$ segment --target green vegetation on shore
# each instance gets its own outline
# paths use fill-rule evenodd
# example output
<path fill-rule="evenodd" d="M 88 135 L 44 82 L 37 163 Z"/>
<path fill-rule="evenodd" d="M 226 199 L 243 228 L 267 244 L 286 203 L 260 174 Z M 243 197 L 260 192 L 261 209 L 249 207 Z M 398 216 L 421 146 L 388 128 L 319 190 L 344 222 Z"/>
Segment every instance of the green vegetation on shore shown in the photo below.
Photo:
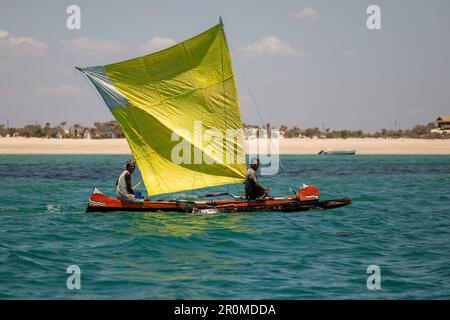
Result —
<path fill-rule="evenodd" d="M 450 134 L 445 131 L 441 132 L 436 132 L 436 127 L 434 123 L 430 123 L 426 125 L 417 125 L 413 128 L 404 130 L 400 129 L 396 130 L 382 129 L 374 133 L 366 133 L 361 130 L 334 130 L 326 129 L 322 131 L 318 127 L 302 129 L 296 126 L 289 128 L 283 124 L 277 129 L 269 124 L 263 127 L 259 127 L 255 125 L 243 124 L 244 130 L 254 129 L 258 137 L 261 128 L 270 132 L 276 130 L 285 138 L 297 138 L 301 137 L 308 138 L 314 138 L 314 137 L 327 139 L 336 138 L 407 138 L 440 139 L 446 139 L 450 138 Z M 108 122 L 96 122 L 92 128 L 86 127 L 76 124 L 66 129 L 67 122 L 62 122 L 58 125 L 52 127 L 49 122 L 42 126 L 39 124 L 30 124 L 20 128 L 8 128 L 4 125 L 0 125 L 0 137 L 27 137 L 50 138 L 65 138 L 94 139 L 117 138 L 123 138 L 124 136 L 116 121 L 110 121 Z"/>
<path fill-rule="evenodd" d="M 309 128 L 302 130 L 296 127 L 286 130 L 284 134 L 284 138 L 290 138 L 302 136 L 304 137 L 341 138 L 345 139 L 348 138 L 416 138 L 435 139 L 450 138 L 450 134 L 435 132 L 430 131 L 435 128 L 433 124 L 429 124 L 427 125 L 417 125 L 411 129 L 402 130 L 402 129 L 395 130 L 383 129 L 374 133 L 365 133 L 361 130 L 357 130 L 353 131 L 349 130 L 333 130 L 327 129 L 323 132 L 317 128 Z"/>
<path fill-rule="evenodd" d="M 7 128 L 3 125 L 0 125 L 0 136 L 5 137 L 22 137 L 53 138 L 97 139 L 114 138 L 123 138 L 124 136 L 116 121 L 111 121 L 107 122 L 96 122 L 93 127 L 84 127 L 79 124 L 76 124 L 65 130 L 66 122 L 61 122 L 58 126 L 51 127 L 50 123 L 46 123 L 44 127 L 39 124 L 30 124 L 20 128 Z"/>
<path fill-rule="evenodd" d="M 244 124 L 244 129 L 263 129 L 269 131 L 278 130 L 280 135 L 286 138 L 297 138 L 301 137 L 310 138 L 314 138 L 314 137 L 327 139 L 338 138 L 344 139 L 349 138 L 395 138 L 438 139 L 443 139 L 450 138 L 450 133 L 449 135 L 445 129 L 441 132 L 436 129 L 436 125 L 433 122 L 426 125 L 417 125 L 413 128 L 404 130 L 400 129 L 395 130 L 383 129 L 374 133 L 366 133 L 361 130 L 331 130 L 328 128 L 322 131 L 318 127 L 302 129 L 296 126 L 289 128 L 283 124 L 277 129 L 268 124 L 264 127 L 260 127 L 253 125 Z"/>

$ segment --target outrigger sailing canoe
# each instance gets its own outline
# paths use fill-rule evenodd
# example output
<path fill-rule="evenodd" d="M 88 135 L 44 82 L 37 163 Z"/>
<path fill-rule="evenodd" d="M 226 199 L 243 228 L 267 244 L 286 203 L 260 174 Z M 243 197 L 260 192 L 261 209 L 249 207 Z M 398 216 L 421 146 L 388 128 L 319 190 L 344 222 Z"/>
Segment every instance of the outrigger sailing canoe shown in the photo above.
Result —
<path fill-rule="evenodd" d="M 95 187 L 85 212 L 139 211 L 144 211 L 148 212 L 155 211 L 186 212 L 209 214 L 220 213 L 249 212 L 260 212 L 275 211 L 290 212 L 305 211 L 316 208 L 323 209 L 329 209 L 341 207 L 352 203 L 351 199 L 345 198 L 334 200 L 319 201 L 318 197 L 311 196 L 310 198 L 299 194 L 303 193 L 302 189 L 298 195 L 274 198 L 270 197 L 254 200 L 212 200 L 208 201 L 188 200 L 145 200 L 143 204 L 130 203 L 108 197 Z"/>
<path fill-rule="evenodd" d="M 246 168 L 242 122 L 237 89 L 229 51 L 221 20 L 218 25 L 190 39 L 162 51 L 120 62 L 102 66 L 77 68 L 92 82 L 123 131 L 140 171 L 148 195 L 152 196 L 223 185 L 243 183 L 246 175 Z M 227 212 L 282 211 L 303 211 L 315 208 L 330 209 L 350 204 L 352 200 L 345 198 L 336 200 L 320 201 L 317 187 L 304 185 L 295 195 L 275 198 L 271 197 L 247 201 L 242 197 L 230 195 L 234 199 L 197 201 L 191 200 L 145 200 L 143 204 L 131 203 L 108 197 L 95 188 L 90 197 L 86 212 L 135 211 L 175 211 L 208 213 Z M 225 194 L 211 194 L 215 196 Z"/>

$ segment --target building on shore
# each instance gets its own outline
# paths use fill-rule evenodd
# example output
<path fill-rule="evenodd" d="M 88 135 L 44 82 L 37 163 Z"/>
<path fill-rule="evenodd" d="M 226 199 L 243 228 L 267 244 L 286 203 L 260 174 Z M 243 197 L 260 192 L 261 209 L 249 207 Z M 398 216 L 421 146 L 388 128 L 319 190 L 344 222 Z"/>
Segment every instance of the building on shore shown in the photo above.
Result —
<path fill-rule="evenodd" d="M 81 137 L 83 134 L 83 129 L 84 129 L 80 124 L 76 124 L 69 128 L 69 135 L 75 137 Z"/>
<path fill-rule="evenodd" d="M 258 137 L 258 129 L 256 128 L 245 128 L 244 131 L 244 138 L 247 139 L 257 139 Z"/>
<path fill-rule="evenodd" d="M 450 116 L 446 115 L 442 115 L 437 118 L 435 122 L 435 128 L 430 131 L 433 132 L 444 134 L 450 134 Z"/>
<path fill-rule="evenodd" d="M 92 139 L 92 133 L 93 129 L 88 128 L 84 128 L 83 135 L 83 139 Z"/>
<path fill-rule="evenodd" d="M 95 137 L 96 137 L 97 139 L 98 135 L 95 129 L 93 128 L 84 127 L 78 124 L 75 124 L 75 125 L 71 127 L 67 131 L 66 129 L 65 134 L 73 138 L 87 139 L 91 139 Z"/>
<path fill-rule="evenodd" d="M 444 115 L 439 117 L 438 117 L 436 121 L 439 128 L 443 130 L 449 130 L 450 128 L 450 116 Z"/>
<path fill-rule="evenodd" d="M 280 131 L 281 130 L 272 128 L 268 130 L 265 128 L 250 128 L 246 127 L 248 128 L 244 128 L 244 138 L 247 139 L 259 139 L 257 138 L 265 139 L 269 138 L 276 139 L 282 137 L 284 132 L 280 132 Z"/>
<path fill-rule="evenodd" d="M 271 131 L 270 135 L 272 139 L 279 139 L 281 137 L 281 133 L 280 133 L 279 129 L 271 129 Z"/>

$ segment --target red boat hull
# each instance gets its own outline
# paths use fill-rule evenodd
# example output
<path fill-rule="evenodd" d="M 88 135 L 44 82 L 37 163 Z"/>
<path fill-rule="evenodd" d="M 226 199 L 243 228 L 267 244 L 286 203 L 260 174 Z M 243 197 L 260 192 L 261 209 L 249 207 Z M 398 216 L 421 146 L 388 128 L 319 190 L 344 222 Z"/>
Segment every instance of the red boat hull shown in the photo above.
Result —
<path fill-rule="evenodd" d="M 213 213 L 258 212 L 274 211 L 289 212 L 305 211 L 316 208 L 325 209 L 331 209 L 341 207 L 352 203 L 351 199 L 347 198 L 332 200 L 321 201 L 317 200 L 300 201 L 298 197 L 288 197 L 280 199 L 269 198 L 254 200 L 217 200 L 205 201 L 183 200 L 168 200 L 170 201 L 159 200 L 155 201 L 151 200 L 146 200 L 141 204 L 127 202 L 111 198 L 94 189 L 87 206 L 86 213 L 97 212 L 129 211 L 148 212 L 155 211 L 176 212 Z"/>

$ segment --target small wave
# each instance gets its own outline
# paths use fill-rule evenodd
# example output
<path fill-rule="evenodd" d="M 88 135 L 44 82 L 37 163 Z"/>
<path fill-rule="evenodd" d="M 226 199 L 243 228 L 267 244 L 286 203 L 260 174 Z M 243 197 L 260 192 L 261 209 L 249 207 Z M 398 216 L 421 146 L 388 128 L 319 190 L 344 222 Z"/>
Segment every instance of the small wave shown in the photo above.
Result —
<path fill-rule="evenodd" d="M 60 212 L 61 208 L 61 206 L 59 205 L 51 204 L 47 204 L 46 207 L 48 212 L 54 213 L 55 212 Z"/>

